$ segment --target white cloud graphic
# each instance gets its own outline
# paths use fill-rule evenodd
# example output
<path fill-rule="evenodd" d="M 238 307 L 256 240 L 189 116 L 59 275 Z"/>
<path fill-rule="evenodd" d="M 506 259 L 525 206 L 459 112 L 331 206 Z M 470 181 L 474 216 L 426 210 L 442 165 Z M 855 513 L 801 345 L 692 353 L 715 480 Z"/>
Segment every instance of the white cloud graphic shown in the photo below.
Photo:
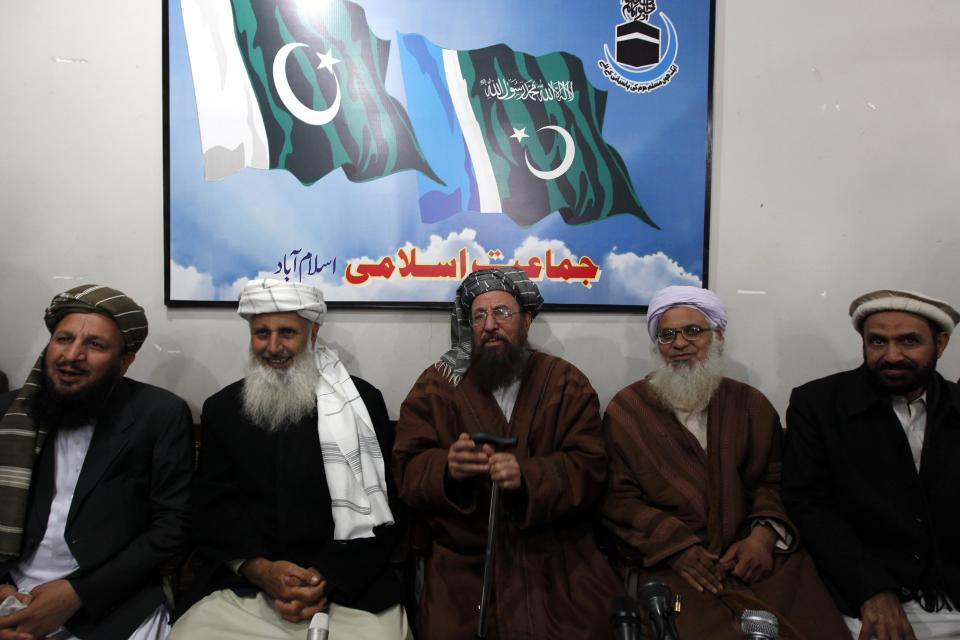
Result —
<path fill-rule="evenodd" d="M 639 256 L 632 252 L 619 254 L 611 250 L 604 260 L 603 268 L 609 285 L 614 288 L 618 288 L 631 297 L 637 299 L 639 304 L 645 304 L 657 290 L 670 285 L 681 285 L 702 286 L 702 280 L 697 276 L 687 271 L 674 260 L 661 251 L 649 255 Z"/>
<path fill-rule="evenodd" d="M 233 283 L 221 286 L 217 288 L 217 300 L 221 300 L 238 301 L 240 292 L 243 288 L 250 280 L 257 279 L 277 279 L 278 275 L 272 272 L 266 272 L 262 271 L 252 278 L 244 277 L 237 278 Z"/>
<path fill-rule="evenodd" d="M 215 290 L 212 275 L 198 271 L 194 266 L 182 266 L 171 260 L 170 267 L 170 276 L 171 280 L 170 295 L 172 299 L 181 300 L 209 300 L 214 299 Z"/>
<path fill-rule="evenodd" d="M 547 249 L 551 251 L 552 261 L 556 263 L 565 258 L 569 258 L 573 261 L 577 260 L 580 256 L 575 256 L 562 240 L 552 239 L 541 239 L 535 236 L 528 236 L 514 252 L 513 259 L 525 263 L 532 257 L 539 257 L 544 261 Z"/>

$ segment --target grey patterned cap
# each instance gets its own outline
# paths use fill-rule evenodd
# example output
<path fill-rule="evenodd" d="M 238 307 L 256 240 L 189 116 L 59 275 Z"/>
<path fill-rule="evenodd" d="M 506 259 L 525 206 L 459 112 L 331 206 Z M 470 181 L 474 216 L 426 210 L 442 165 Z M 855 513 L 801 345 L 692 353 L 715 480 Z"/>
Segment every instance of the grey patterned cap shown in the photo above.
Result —
<path fill-rule="evenodd" d="M 83 284 L 55 296 L 45 311 L 44 320 L 51 334 L 61 319 L 71 313 L 98 313 L 111 319 L 118 325 L 127 352 L 136 353 L 144 342 L 148 334 L 148 324 L 144 309 L 123 292 L 106 286 L 93 284 Z"/>
<path fill-rule="evenodd" d="M 451 315 L 451 348 L 435 363 L 435 367 L 454 385 L 458 385 L 469 368 L 472 349 L 471 307 L 473 302 L 478 296 L 491 291 L 505 291 L 517 298 L 522 311 L 530 313 L 534 318 L 542 306 L 544 301 L 539 289 L 524 270 L 513 266 L 504 266 L 479 270 L 468 275 L 458 288 Z"/>

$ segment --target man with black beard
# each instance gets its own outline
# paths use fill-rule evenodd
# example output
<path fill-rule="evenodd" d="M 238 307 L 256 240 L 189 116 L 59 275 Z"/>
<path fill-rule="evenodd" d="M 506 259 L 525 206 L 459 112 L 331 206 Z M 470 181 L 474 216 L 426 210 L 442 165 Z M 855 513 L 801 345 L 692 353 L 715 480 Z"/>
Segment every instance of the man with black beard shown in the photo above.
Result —
<path fill-rule="evenodd" d="M 527 347 L 528 331 L 544 300 L 536 286 L 519 267 L 500 267 L 473 272 L 459 286 L 452 312 L 452 347 L 420 376 L 401 407 L 394 456 L 399 494 L 428 523 L 434 539 L 425 567 L 417 620 L 420 637 L 457 640 L 477 637 L 486 538 L 495 536 L 492 593 L 487 622 L 487 638 L 598 638 L 608 636 L 607 600 L 622 589 L 592 538 L 592 512 L 603 488 L 607 462 L 601 431 L 597 396 L 586 377 L 569 362 Z M 470 438 L 478 432 L 518 438 L 517 447 L 499 452 Z M 492 482 L 503 492 L 496 532 L 487 528 Z"/>
<path fill-rule="evenodd" d="M 960 314 L 944 301 L 911 291 L 879 290 L 860 296 L 851 303 L 849 312 L 863 345 L 863 366 L 814 381 L 793 390 L 788 411 L 783 486 L 785 503 L 855 639 L 894 640 L 960 637 L 960 507 L 960 389 L 935 371 Z"/>
<path fill-rule="evenodd" d="M 172 630 L 171 640 L 260 638 L 304 640 L 315 615 L 328 612 L 331 637 L 364 640 L 403 640 L 409 637 L 399 581 L 388 563 L 396 538 L 388 471 L 384 464 L 392 442 L 389 420 L 381 392 L 364 380 L 349 375 L 335 352 L 316 337 L 327 308 L 320 290 L 306 284 L 254 279 L 240 293 L 238 314 L 250 323 L 250 354 L 245 378 L 226 387 L 203 403 L 200 457 L 194 485 L 194 536 L 197 546 L 195 586 L 177 609 L 182 614 Z"/>
<path fill-rule="evenodd" d="M 82 285 L 54 297 L 44 316 L 52 337 L 22 389 L 0 398 L 0 571 L 0 600 L 10 597 L 26 607 L 0 618 L 0 638 L 90 638 L 154 640 L 164 639 L 169 629 L 162 587 L 161 566 L 176 559 L 186 541 L 193 444 L 190 412 L 183 400 L 166 391 L 123 377 L 147 335 L 147 321 L 142 308 L 122 292 L 105 286 Z"/>
<path fill-rule="evenodd" d="M 610 459 L 610 479 L 602 507 L 604 522 L 621 541 L 631 562 L 642 564 L 644 578 L 662 581 L 683 598 L 686 613 L 676 620 L 681 638 L 741 639 L 740 617 L 745 608 L 772 611 L 780 621 L 780 637 L 786 640 L 844 639 L 846 630 L 807 553 L 798 548 L 796 529 L 787 517 L 780 498 L 779 483 L 782 431 L 776 411 L 759 390 L 724 376 L 722 356 L 727 318 L 725 307 L 712 291 L 690 286 L 671 286 L 656 292 L 649 302 L 647 325 L 658 369 L 619 392 L 609 404 L 604 419 Z"/>

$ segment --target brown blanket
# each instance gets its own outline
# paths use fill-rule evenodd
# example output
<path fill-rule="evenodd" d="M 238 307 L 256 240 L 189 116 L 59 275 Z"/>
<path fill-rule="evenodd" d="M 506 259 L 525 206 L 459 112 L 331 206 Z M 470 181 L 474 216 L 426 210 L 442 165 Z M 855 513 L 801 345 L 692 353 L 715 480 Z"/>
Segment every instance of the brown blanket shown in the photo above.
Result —
<path fill-rule="evenodd" d="M 775 409 L 758 390 L 733 380 L 724 379 L 707 408 L 707 451 L 702 448 L 693 434 L 678 421 L 672 411 L 659 403 L 645 379 L 628 386 L 613 398 L 603 419 L 611 460 L 610 485 L 602 507 L 605 524 L 642 559 L 647 579 L 661 580 L 682 596 L 685 605 L 677 623 L 681 638 L 741 639 L 739 618 L 744 608 L 768 610 L 779 618 L 781 640 L 849 639 L 849 633 L 818 576 L 809 555 L 798 547 L 798 533 L 785 514 L 779 492 L 783 433 Z M 718 595 L 698 592 L 666 565 L 671 556 L 697 543 L 720 556 L 733 543 L 749 534 L 752 522 L 763 517 L 781 523 L 792 538 L 788 549 L 777 549 L 773 574 L 749 586 L 729 574 L 724 580 L 724 590 Z"/>

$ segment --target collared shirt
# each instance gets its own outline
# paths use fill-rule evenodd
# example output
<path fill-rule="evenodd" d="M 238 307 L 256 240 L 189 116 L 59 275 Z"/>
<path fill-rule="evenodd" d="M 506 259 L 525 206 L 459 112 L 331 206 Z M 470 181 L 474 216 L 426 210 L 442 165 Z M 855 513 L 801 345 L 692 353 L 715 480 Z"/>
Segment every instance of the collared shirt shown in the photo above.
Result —
<path fill-rule="evenodd" d="M 507 386 L 497 389 L 492 392 L 493 396 L 508 422 L 511 418 L 518 394 L 521 380 L 518 378 Z"/>
<path fill-rule="evenodd" d="M 11 574 L 20 591 L 27 592 L 41 584 L 59 579 L 76 571 L 80 567 L 65 541 L 65 526 L 79 475 L 93 435 L 94 425 L 57 430 L 55 438 L 55 476 L 54 493 L 50 508 L 50 512 L 44 537 L 32 556 L 21 560 Z"/>
<path fill-rule="evenodd" d="M 706 451 L 707 447 L 707 413 L 706 408 L 699 411 L 689 411 L 675 410 L 674 414 L 678 421 L 689 431 L 694 435 L 703 450 Z"/>
<path fill-rule="evenodd" d="M 79 565 L 66 542 L 65 527 L 79 476 L 93 436 L 94 428 L 93 424 L 80 427 L 57 430 L 54 442 L 55 450 L 55 470 L 54 493 L 44 537 L 31 557 L 23 558 L 10 573 L 19 592 L 28 593 L 39 585 L 66 577 L 78 569 Z M 162 603 L 130 636 L 130 640 L 161 640 L 169 633 L 168 614 Z M 45 637 L 49 640 L 77 640 L 66 628 L 62 627 Z"/>
<path fill-rule="evenodd" d="M 909 403 L 904 396 L 893 396 L 891 402 L 893 410 L 903 428 L 908 440 L 916 470 L 919 472 L 927 419 L 927 406 L 926 391 L 917 398 Z"/>

